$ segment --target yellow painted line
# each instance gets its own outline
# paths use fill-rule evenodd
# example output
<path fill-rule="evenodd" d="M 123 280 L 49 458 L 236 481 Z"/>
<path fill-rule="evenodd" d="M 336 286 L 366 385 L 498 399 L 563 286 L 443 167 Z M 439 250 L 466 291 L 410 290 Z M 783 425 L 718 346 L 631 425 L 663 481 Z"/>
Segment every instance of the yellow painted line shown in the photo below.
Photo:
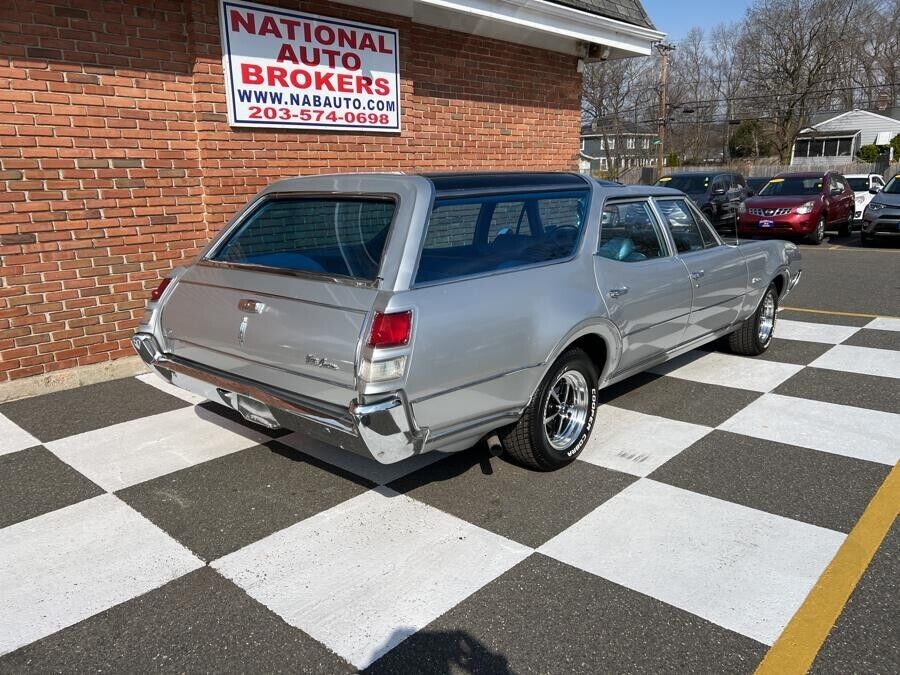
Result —
<path fill-rule="evenodd" d="M 878 318 L 900 318 L 895 316 L 864 313 L 846 312 L 842 311 L 826 310 L 781 306 L 780 309 L 787 311 L 791 311 L 821 314 L 836 316 L 842 316 L 862 318 L 869 318 L 873 319 Z"/>
<path fill-rule="evenodd" d="M 834 557 L 782 633 L 770 649 L 756 670 L 754 675 L 775 675 L 802 674 L 808 671 L 828 635 L 891 526 L 900 509 L 900 462 L 893 468 Z"/>

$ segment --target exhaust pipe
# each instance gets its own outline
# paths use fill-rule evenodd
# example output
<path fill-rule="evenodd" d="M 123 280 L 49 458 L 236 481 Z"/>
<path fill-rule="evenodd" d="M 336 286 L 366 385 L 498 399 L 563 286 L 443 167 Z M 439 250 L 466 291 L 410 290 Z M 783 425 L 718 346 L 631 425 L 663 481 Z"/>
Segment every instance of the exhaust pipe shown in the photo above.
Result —
<path fill-rule="evenodd" d="M 493 434 L 487 438 L 487 443 L 488 449 L 490 453 L 493 457 L 498 457 L 502 455 L 504 451 L 502 444 L 497 434 Z"/>

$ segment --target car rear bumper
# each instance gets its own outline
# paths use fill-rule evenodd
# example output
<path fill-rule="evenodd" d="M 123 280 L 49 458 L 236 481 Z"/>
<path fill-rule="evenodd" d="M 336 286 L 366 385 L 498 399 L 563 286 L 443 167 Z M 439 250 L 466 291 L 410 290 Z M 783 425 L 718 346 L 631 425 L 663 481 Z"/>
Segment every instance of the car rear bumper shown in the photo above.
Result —
<path fill-rule="evenodd" d="M 295 394 L 162 352 L 155 338 L 150 333 L 138 333 L 131 339 L 134 349 L 145 363 L 171 384 L 232 408 L 250 421 L 272 428 L 287 428 L 386 464 L 393 463 L 423 452 L 429 431 L 416 425 L 411 406 L 402 391 L 388 394 L 374 402 L 361 403 L 355 400 L 346 408 Z"/>

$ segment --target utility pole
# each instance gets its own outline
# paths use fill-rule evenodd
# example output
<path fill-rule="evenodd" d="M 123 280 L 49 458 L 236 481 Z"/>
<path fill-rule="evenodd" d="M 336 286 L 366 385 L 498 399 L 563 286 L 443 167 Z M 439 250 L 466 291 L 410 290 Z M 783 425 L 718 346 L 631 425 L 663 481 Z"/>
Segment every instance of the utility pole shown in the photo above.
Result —
<path fill-rule="evenodd" d="M 662 173 L 665 154 L 665 140 L 668 116 L 667 111 L 668 69 L 669 53 L 676 48 L 672 45 L 664 42 L 656 43 L 656 47 L 660 54 L 662 59 L 660 72 L 658 126 L 657 163 L 657 178 L 661 177 Z"/>

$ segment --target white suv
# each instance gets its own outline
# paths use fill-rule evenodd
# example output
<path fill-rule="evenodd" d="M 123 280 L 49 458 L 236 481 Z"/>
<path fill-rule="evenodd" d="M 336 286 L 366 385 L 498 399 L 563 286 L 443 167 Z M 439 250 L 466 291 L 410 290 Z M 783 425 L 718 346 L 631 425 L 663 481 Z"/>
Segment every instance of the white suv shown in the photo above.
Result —
<path fill-rule="evenodd" d="M 885 182 L 880 174 L 869 173 L 871 174 L 849 174 L 844 175 L 855 195 L 854 215 L 853 219 L 857 221 L 861 219 L 866 207 L 873 197 L 872 189 L 880 190 L 884 187 Z"/>

